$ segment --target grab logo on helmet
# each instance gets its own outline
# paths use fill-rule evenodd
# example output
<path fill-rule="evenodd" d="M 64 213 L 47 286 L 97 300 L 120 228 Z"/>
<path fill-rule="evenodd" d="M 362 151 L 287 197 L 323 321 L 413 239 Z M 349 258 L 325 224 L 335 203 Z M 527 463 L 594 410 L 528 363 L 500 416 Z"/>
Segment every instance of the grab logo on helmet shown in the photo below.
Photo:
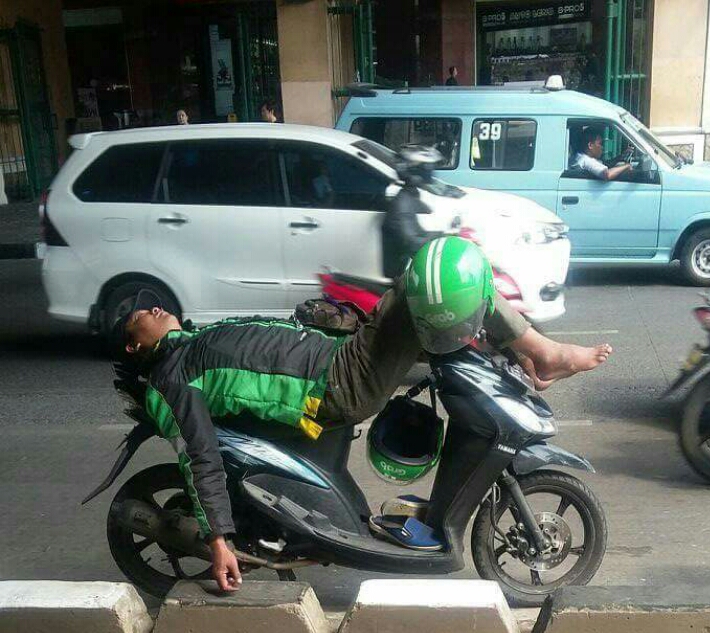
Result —
<path fill-rule="evenodd" d="M 456 315 L 448 309 L 443 312 L 435 313 L 425 315 L 425 320 L 430 324 L 434 326 L 443 326 L 447 325 L 451 323 L 456 319 Z"/>
<path fill-rule="evenodd" d="M 380 461 L 380 466 L 385 473 L 395 476 L 401 476 L 406 475 L 406 471 L 404 469 L 393 466 L 383 461 Z"/>

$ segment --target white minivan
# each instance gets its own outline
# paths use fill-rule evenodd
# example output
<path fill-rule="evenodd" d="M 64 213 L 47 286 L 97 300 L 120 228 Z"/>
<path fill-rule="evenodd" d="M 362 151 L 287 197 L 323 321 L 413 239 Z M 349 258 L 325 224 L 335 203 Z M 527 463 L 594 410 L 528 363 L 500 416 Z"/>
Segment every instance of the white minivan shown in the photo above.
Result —
<path fill-rule="evenodd" d="M 199 325 L 235 315 L 290 315 L 296 303 L 321 294 L 317 274 L 325 267 L 363 277 L 382 278 L 381 223 L 387 197 L 398 191 L 394 154 L 385 147 L 345 132 L 308 126 L 261 124 L 214 124 L 135 129 L 73 136 L 70 141 L 74 151 L 55 178 L 39 209 L 46 245 L 43 266 L 43 281 L 52 317 L 89 324 L 94 329 L 104 330 L 128 309 L 139 287 L 149 287 L 162 296 L 165 308 Z M 433 213 L 420 216 L 422 225 L 431 230 L 445 230 L 458 223 L 482 246 L 496 269 L 498 285 L 533 320 L 548 320 L 564 313 L 563 285 L 567 270 L 570 247 L 565 227 L 555 215 L 532 202 L 506 194 L 455 187 L 436 182 L 420 194 Z"/>

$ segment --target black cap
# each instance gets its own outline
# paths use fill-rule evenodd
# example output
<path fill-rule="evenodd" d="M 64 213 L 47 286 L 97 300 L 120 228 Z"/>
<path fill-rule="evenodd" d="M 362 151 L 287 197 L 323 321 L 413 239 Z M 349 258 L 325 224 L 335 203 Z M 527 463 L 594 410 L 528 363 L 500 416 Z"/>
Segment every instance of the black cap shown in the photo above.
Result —
<path fill-rule="evenodd" d="M 116 321 L 111 331 L 110 340 L 112 357 L 118 361 L 125 361 L 129 359 L 129 355 L 126 350 L 126 346 L 128 342 L 126 331 L 126 326 L 130 317 L 135 311 L 144 310 L 151 310 L 155 307 L 162 308 L 162 302 L 159 296 L 154 292 L 148 289 L 141 289 L 136 296 L 134 303 L 130 310 Z"/>

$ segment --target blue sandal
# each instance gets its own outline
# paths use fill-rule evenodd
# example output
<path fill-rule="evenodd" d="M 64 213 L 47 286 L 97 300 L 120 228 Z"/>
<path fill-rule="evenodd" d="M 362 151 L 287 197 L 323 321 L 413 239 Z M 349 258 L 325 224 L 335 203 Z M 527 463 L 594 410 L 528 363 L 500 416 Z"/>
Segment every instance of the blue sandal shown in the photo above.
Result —
<path fill-rule="evenodd" d="M 383 516 L 371 516 L 369 520 L 369 527 L 375 536 L 410 549 L 421 551 L 438 551 L 444 548 L 444 544 L 435 535 L 434 529 L 426 525 L 415 518 L 387 515 Z"/>

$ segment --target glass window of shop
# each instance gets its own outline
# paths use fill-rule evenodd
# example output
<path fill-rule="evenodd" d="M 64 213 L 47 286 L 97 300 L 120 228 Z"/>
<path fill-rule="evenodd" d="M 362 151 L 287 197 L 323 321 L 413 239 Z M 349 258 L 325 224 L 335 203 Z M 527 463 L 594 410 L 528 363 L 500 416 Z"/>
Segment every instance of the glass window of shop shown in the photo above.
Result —
<path fill-rule="evenodd" d="M 208 3 L 195 0 L 155 0 L 125 4 L 120 7 L 86 8 L 83 0 L 65 0 L 63 15 L 77 117 L 72 132 L 81 132 L 177 123 L 177 112 L 184 109 L 191 123 L 260 120 L 260 103 L 266 100 L 274 101 L 280 111 L 280 88 L 276 18 L 276 5 L 273 0 L 263 1 Z"/>
<path fill-rule="evenodd" d="M 482 85 L 542 85 L 550 75 L 561 74 L 567 87 L 592 94 L 602 95 L 604 88 L 604 72 L 602 60 L 604 51 L 603 30 L 603 15 L 591 0 L 553 1 L 546 2 L 510 3 L 484 3 L 477 8 L 478 50 L 478 82 Z"/>

